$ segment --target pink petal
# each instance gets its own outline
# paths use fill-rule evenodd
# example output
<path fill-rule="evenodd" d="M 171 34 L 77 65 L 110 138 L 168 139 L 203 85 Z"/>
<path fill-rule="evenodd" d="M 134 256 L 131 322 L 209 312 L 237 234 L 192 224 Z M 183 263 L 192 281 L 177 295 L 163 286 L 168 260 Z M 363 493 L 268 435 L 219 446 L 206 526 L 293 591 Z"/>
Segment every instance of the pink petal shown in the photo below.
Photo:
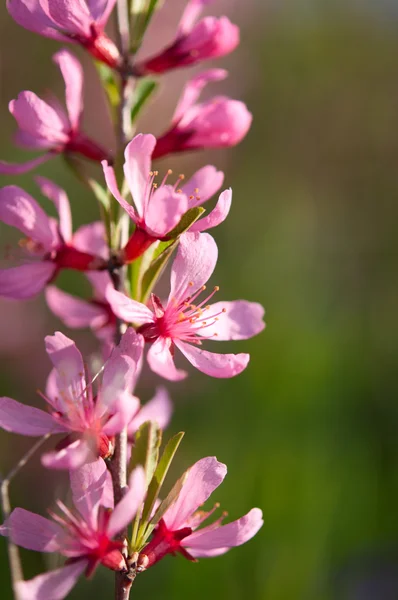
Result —
<path fill-rule="evenodd" d="M 56 270 L 55 263 L 48 261 L 42 261 L 37 263 L 25 264 L 17 267 L 6 269 L 0 269 L 0 296 L 18 300 L 31 298 L 41 292 L 45 286 L 52 278 Z"/>
<path fill-rule="evenodd" d="M 49 414 L 39 409 L 25 405 L 7 397 L 0 397 L 0 427 L 7 431 L 24 435 L 33 436 L 42 436 L 48 433 L 57 433 L 67 431 L 63 426 L 57 424 Z"/>
<path fill-rule="evenodd" d="M 84 363 L 80 352 L 73 341 L 60 332 L 56 332 L 53 336 L 45 336 L 46 351 L 53 365 L 57 372 L 57 388 L 66 395 L 65 402 L 65 411 L 68 412 L 68 402 L 70 402 L 70 398 L 76 399 L 81 399 L 86 388 Z"/>
<path fill-rule="evenodd" d="M 51 469 L 64 470 L 66 469 L 71 471 L 80 467 L 90 460 L 94 460 L 95 457 L 91 446 L 86 439 L 80 439 L 73 442 L 61 450 L 44 453 L 41 458 L 42 465 Z"/>
<path fill-rule="evenodd" d="M 90 12 L 93 17 L 94 21 L 101 27 L 105 27 L 105 26 L 117 0 L 90 0 L 89 3 Z"/>
<path fill-rule="evenodd" d="M 75 470 L 71 471 L 70 476 L 70 481 L 72 492 L 73 502 L 83 518 L 92 526 L 94 530 L 97 529 L 97 524 L 98 508 L 104 495 L 104 489 L 107 485 L 107 470 L 105 462 L 99 458 L 96 460 L 88 463 Z"/>
<path fill-rule="evenodd" d="M 87 278 L 90 282 L 93 288 L 95 298 L 101 301 L 105 301 L 106 297 L 106 292 L 108 287 L 113 286 L 111 279 L 108 272 L 86 272 L 85 274 Z"/>
<path fill-rule="evenodd" d="M 64 242 L 69 242 L 72 237 L 72 222 L 71 211 L 68 197 L 65 191 L 49 180 L 40 176 L 36 176 L 35 179 L 40 188 L 42 194 L 51 200 L 55 206 L 59 216 L 59 230 Z"/>
<path fill-rule="evenodd" d="M 66 104 L 70 123 L 73 130 L 77 131 L 79 126 L 80 119 L 83 108 L 83 71 L 80 63 L 73 54 L 66 50 L 61 50 L 54 55 L 53 59 L 60 69 L 65 82 L 66 90 Z"/>
<path fill-rule="evenodd" d="M 32 135 L 46 140 L 55 146 L 66 144 L 69 138 L 68 132 L 65 129 L 65 115 L 57 111 L 31 91 L 24 91 L 19 94 L 17 100 L 12 100 L 9 104 L 9 110 L 16 120 L 21 130 L 25 131 Z"/>
<path fill-rule="evenodd" d="M 107 161 L 103 160 L 101 164 L 103 168 L 106 184 L 114 197 L 135 223 L 137 222 L 138 218 L 133 206 L 128 203 L 122 196 L 119 190 L 115 174 L 114 169 L 108 165 Z"/>
<path fill-rule="evenodd" d="M 47 161 L 55 156 L 54 152 L 50 152 L 41 156 L 26 162 L 22 163 L 11 163 L 3 161 L 0 161 L 0 174 L 7 175 L 18 175 L 26 173 L 34 169 L 41 164 Z"/>
<path fill-rule="evenodd" d="M 182 193 L 177 193 L 171 186 L 165 185 L 155 190 L 146 208 L 144 217 L 146 226 L 148 233 L 156 237 L 163 237 L 170 231 L 180 222 L 181 218 L 187 211 L 189 207 L 188 198 Z"/>
<path fill-rule="evenodd" d="M 29 1 L 25 0 L 7 0 L 7 9 L 16 22 L 23 27 L 29 30 L 40 34 L 41 35 L 61 41 L 73 41 L 60 33 L 53 27 L 57 27 L 52 20 L 44 12 L 39 0 L 33 0 Z"/>
<path fill-rule="evenodd" d="M 179 530 L 189 518 L 199 507 L 203 505 L 217 487 L 221 484 L 225 477 L 227 472 L 227 467 L 222 463 L 218 462 L 215 457 L 207 457 L 198 461 L 186 471 L 184 483 L 179 495 L 176 500 L 166 512 L 163 518 L 168 528 L 174 530 Z"/>
<path fill-rule="evenodd" d="M 139 325 L 154 322 L 154 316 L 151 310 L 143 304 L 131 299 L 124 294 L 115 290 L 114 288 L 109 287 L 106 293 L 106 298 L 109 303 L 114 314 L 128 323 L 133 323 Z"/>
<path fill-rule="evenodd" d="M 180 236 L 180 241 L 176 257 L 173 263 L 171 273 L 171 289 L 168 302 L 181 301 L 201 288 L 208 280 L 211 276 L 216 265 L 218 254 L 217 246 L 214 240 L 209 234 L 203 233 L 192 233 L 188 232 Z"/>
<path fill-rule="evenodd" d="M 120 393 L 132 390 L 136 382 L 138 368 L 143 354 L 144 340 L 142 336 L 136 333 L 134 329 L 129 327 L 122 337 L 119 345 L 114 348 L 108 361 L 106 362 L 103 374 L 102 385 L 99 401 L 103 407 L 110 407 Z"/>
<path fill-rule="evenodd" d="M 206 216 L 196 222 L 191 226 L 190 231 L 193 232 L 201 232 L 208 229 L 216 227 L 224 221 L 228 215 L 230 210 L 232 199 L 232 190 L 230 189 L 224 191 L 220 196 L 217 203 L 216 207 Z"/>
<path fill-rule="evenodd" d="M 173 411 L 173 406 L 169 395 L 166 389 L 162 387 L 157 388 L 155 396 L 150 401 L 143 405 L 129 425 L 128 430 L 129 435 L 132 436 L 139 428 L 142 424 L 148 421 L 156 422 L 161 429 L 165 429 L 168 425 Z"/>
<path fill-rule="evenodd" d="M 0 528 L 0 535 L 7 536 L 15 544 L 24 548 L 40 552 L 58 552 L 60 549 L 60 539 L 62 538 L 63 532 L 59 525 L 41 516 L 21 508 L 15 508 Z"/>
<path fill-rule="evenodd" d="M 208 16 L 198 22 L 185 37 L 181 39 L 178 45 L 178 52 L 181 58 L 179 66 L 188 66 L 207 59 L 215 58 L 227 55 L 235 49 L 239 43 L 239 28 L 231 22 L 228 18 L 223 16 L 219 18 Z"/>
<path fill-rule="evenodd" d="M 193 176 L 182 188 L 183 193 L 189 198 L 190 198 L 189 207 L 201 205 L 214 195 L 220 188 L 222 186 L 224 178 L 224 172 L 218 171 L 213 165 L 207 165 L 196 172 Z"/>
<path fill-rule="evenodd" d="M 246 368 L 250 358 L 248 354 L 219 354 L 208 352 L 190 344 L 175 340 L 175 344 L 193 366 L 203 373 L 216 378 L 228 378 L 233 377 L 239 374 Z"/>
<path fill-rule="evenodd" d="M 156 138 L 150 134 L 137 134 L 127 146 L 125 152 L 125 157 L 124 172 L 139 216 L 142 217 L 145 210 L 145 201 L 148 194 L 151 168 L 151 157 L 156 144 Z"/>
<path fill-rule="evenodd" d="M 10 226 L 15 227 L 25 234 L 29 238 L 40 243 L 43 247 L 43 251 L 51 249 L 58 240 L 54 235 L 50 223 L 49 218 L 34 198 L 33 198 L 18 186 L 11 185 L 0 189 L 0 220 Z"/>
<path fill-rule="evenodd" d="M 139 399 L 128 392 L 124 392 L 123 394 L 119 394 L 115 402 L 112 403 L 112 410 L 114 413 L 102 428 L 102 432 L 109 436 L 112 436 L 122 431 L 132 420 L 139 409 L 140 405 Z"/>
<path fill-rule="evenodd" d="M 262 512 L 259 508 L 254 508 L 248 514 L 237 520 L 226 525 L 221 526 L 215 529 L 203 530 L 198 530 L 183 540 L 183 546 L 187 548 L 194 557 L 202 557 L 210 555 L 214 555 L 213 552 L 218 550 L 222 551 L 233 547 L 242 545 L 251 539 L 259 530 L 263 526 Z"/>
<path fill-rule="evenodd" d="M 86 38 L 90 37 L 90 28 L 93 22 L 87 4 L 84 0 L 57 0 L 56 2 L 49 0 L 40 0 L 42 6 L 47 14 L 58 26 L 62 30 L 70 34 L 76 34 Z"/>
<path fill-rule="evenodd" d="M 16 588 L 18 596 L 18 600 L 63 600 L 69 593 L 76 583 L 79 577 L 84 572 L 89 562 L 85 560 L 80 560 L 69 565 L 63 567 L 59 569 L 47 572 L 27 581 L 20 581 L 16 583 Z"/>
<path fill-rule="evenodd" d="M 176 124 L 183 118 L 186 111 L 192 107 L 198 99 L 203 89 L 209 82 L 220 81 L 224 79 L 228 76 L 228 72 L 223 69 L 210 69 L 193 77 L 185 86 L 182 94 L 179 100 L 171 123 Z M 222 183 L 221 181 L 220 188 Z"/>
<path fill-rule="evenodd" d="M 137 467 L 131 474 L 129 480 L 129 489 L 122 499 L 116 506 L 111 515 L 108 526 L 107 531 L 108 536 L 111 537 L 123 530 L 133 519 L 141 506 L 145 497 L 147 489 L 145 474 L 142 467 Z"/>
<path fill-rule="evenodd" d="M 45 291 L 45 295 L 47 303 L 52 312 L 61 319 L 61 320 L 68 328 L 81 328 L 90 327 L 94 325 L 99 326 L 108 321 L 108 316 L 103 307 L 97 305 L 75 297 L 65 292 L 60 290 L 54 286 L 48 286 Z"/>
<path fill-rule="evenodd" d="M 212 314 L 218 314 L 218 321 L 214 326 L 203 328 L 199 333 L 210 337 L 217 333 L 217 336 L 213 339 L 217 341 L 230 340 L 240 340 L 250 338 L 258 334 L 264 329 L 265 325 L 263 319 L 265 310 L 260 304 L 241 300 L 232 302 L 220 302 L 212 304 L 206 316 L 211 320 Z M 225 309 L 225 313 L 219 314 Z"/>
<path fill-rule="evenodd" d="M 152 371 L 165 378 L 171 381 L 179 381 L 186 378 L 187 374 L 185 371 L 177 369 L 174 363 L 174 360 L 170 350 L 171 341 L 167 338 L 158 338 L 152 345 L 149 350 L 147 356 L 148 363 Z"/>
<path fill-rule="evenodd" d="M 185 8 L 181 18 L 178 26 L 177 37 L 187 34 L 193 27 L 195 22 L 200 14 L 203 10 L 204 6 L 211 4 L 214 0 L 190 0 L 187 4 Z"/>
<path fill-rule="evenodd" d="M 85 252 L 107 259 L 109 254 L 108 246 L 106 240 L 106 235 L 104 225 L 100 220 L 89 224 L 84 225 L 77 229 L 72 238 L 73 246 L 80 251 Z"/>

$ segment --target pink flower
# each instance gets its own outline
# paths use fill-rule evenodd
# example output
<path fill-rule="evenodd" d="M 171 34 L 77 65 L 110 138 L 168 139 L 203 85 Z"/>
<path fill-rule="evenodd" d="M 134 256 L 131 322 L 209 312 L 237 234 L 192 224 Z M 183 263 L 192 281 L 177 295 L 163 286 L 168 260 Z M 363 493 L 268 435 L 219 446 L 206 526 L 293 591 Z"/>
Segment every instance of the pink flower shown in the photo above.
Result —
<path fill-rule="evenodd" d="M 105 161 L 102 163 L 108 188 L 136 225 L 135 230 L 121 254 L 120 260 L 124 263 L 130 262 L 139 256 L 155 241 L 167 238 L 168 234 L 176 227 L 188 209 L 201 205 L 220 189 L 225 175 L 209 165 L 201 169 L 183 186 L 179 187 L 184 178 L 181 174 L 175 184 L 171 186 L 165 182 L 172 173 L 169 169 L 160 185 L 153 182 L 158 172 L 151 170 L 151 159 L 156 143 L 156 138 L 152 135 L 138 134 L 127 146 L 125 152 L 124 172 L 136 209 L 121 196 L 117 184 L 114 171 Z M 191 227 L 191 231 L 201 231 L 214 227 L 222 222 L 227 216 L 230 208 L 232 195 L 231 189 L 222 193 L 214 210 L 206 217 L 197 222 Z"/>
<path fill-rule="evenodd" d="M 85 465 L 72 472 L 70 478 L 75 511 L 70 510 L 60 501 L 56 502 L 61 515 L 50 512 L 52 520 L 43 517 L 21 508 L 14 509 L 9 517 L 0 528 L 0 535 L 7 536 L 16 544 L 30 550 L 52 553 L 57 552 L 66 557 L 67 561 L 64 567 L 40 575 L 30 580 L 17 582 L 18 600 L 61 600 L 66 597 L 83 572 L 89 577 L 100 564 L 115 571 L 127 571 L 126 561 L 122 553 L 123 542 L 112 539 L 133 520 L 144 499 L 146 491 L 145 475 L 142 468 L 138 468 L 132 472 L 129 481 L 129 489 L 121 502 L 112 511 L 105 499 L 107 482 L 107 470 L 104 461 L 96 461 Z"/>
<path fill-rule="evenodd" d="M 43 194 L 54 203 L 59 215 L 59 222 L 47 215 L 36 201 L 22 189 L 16 186 L 6 186 L 0 190 L 0 221 L 18 229 L 26 235 L 26 239 L 21 240 L 20 245 L 25 257 L 25 262 L 20 266 L 0 270 L 0 296 L 16 299 L 25 299 L 35 296 L 56 276 L 61 269 L 73 269 L 81 271 L 105 269 L 108 261 L 100 252 L 93 254 L 100 246 L 105 247 L 103 223 L 97 222 L 83 226 L 72 235 L 72 227 L 69 201 L 65 192 L 49 180 L 38 176 L 36 180 Z"/>
<path fill-rule="evenodd" d="M 167 47 L 157 54 L 135 65 L 134 70 L 137 75 L 145 75 L 149 73 L 161 73 L 173 69 L 193 65 L 204 60 L 225 56 L 234 50 L 239 43 L 239 29 L 225 17 L 218 18 L 212 17 L 206 17 L 196 23 L 197 18 L 206 4 L 210 4 L 213 0 L 190 0 L 181 18 L 174 41 Z"/>
<path fill-rule="evenodd" d="M 100 161 L 109 156 L 109 152 L 87 137 L 80 130 L 80 123 L 83 106 L 83 72 L 80 63 L 72 54 L 63 49 L 54 55 L 53 59 L 60 69 L 65 82 L 66 90 L 66 102 L 67 112 L 55 101 L 50 103 L 46 102 L 30 91 L 21 92 L 16 100 L 12 100 L 9 104 L 9 110 L 16 120 L 19 127 L 16 136 L 16 142 L 23 147 L 35 150 L 45 150 L 46 154 L 22 164 L 17 164 L 0 161 L 0 174 L 23 174 L 60 153 L 77 153 L 95 161 Z"/>
<path fill-rule="evenodd" d="M 211 376 L 219 378 L 229 378 L 242 372 L 249 362 L 249 354 L 216 354 L 200 349 L 202 341 L 211 339 L 226 340 L 247 339 L 261 332 L 265 326 L 263 320 L 264 310 L 261 305 L 241 300 L 233 302 L 218 302 L 210 306 L 208 302 L 219 288 L 215 287 L 211 293 L 201 301 L 196 300 L 206 288 L 205 284 L 213 273 L 217 260 L 218 250 L 215 242 L 209 234 L 187 233 L 181 236 L 178 251 L 172 267 L 171 276 L 171 289 L 167 302 L 164 306 L 156 295 L 152 294 L 151 299 L 152 309 L 110 288 L 107 292 L 107 298 L 113 310 L 118 317 L 137 326 L 138 330 L 151 345 L 148 354 L 149 366 L 153 371 L 169 380 L 177 381 L 187 376 L 186 372 L 176 369 L 173 356 L 176 348 L 199 370 Z"/>
<path fill-rule="evenodd" d="M 59 332 L 52 336 L 46 336 L 46 350 L 54 367 L 48 379 L 45 399 L 48 404 L 49 413 L 20 403 L 10 398 L 4 397 L 0 399 L 0 427 L 8 431 L 30 436 L 40 436 L 50 433 L 67 433 L 67 437 L 58 445 L 57 450 L 43 455 L 42 462 L 47 467 L 59 469 L 71 469 L 79 467 L 92 456 L 106 458 L 113 454 L 113 436 L 129 425 L 139 409 L 139 400 L 130 394 L 134 385 L 143 350 L 143 339 L 131 327 L 124 335 L 119 346 L 115 347 L 103 370 L 102 384 L 95 396 L 91 383 L 86 381 L 83 359 L 74 342 Z"/>
<path fill-rule="evenodd" d="M 115 0 L 7 0 L 7 7 L 10 14 L 18 24 L 27 29 L 49 38 L 64 42 L 69 42 L 82 45 L 94 58 L 103 62 L 114 68 L 120 65 L 120 56 L 117 48 L 103 31 L 116 1 Z"/>
<path fill-rule="evenodd" d="M 201 529 L 197 528 L 217 509 L 218 505 L 208 512 L 198 510 L 222 482 L 228 469 L 214 457 L 208 457 L 200 460 L 196 463 L 184 474 L 182 488 L 174 503 L 168 508 L 159 523 L 150 542 L 141 551 L 138 561 L 138 571 L 142 571 L 152 566 L 166 555 L 179 552 L 188 559 L 195 562 L 198 557 L 213 557 L 226 553 L 230 548 L 241 545 L 250 540 L 259 530 L 263 524 L 262 511 L 257 508 L 252 509 L 249 513 L 237 520 L 226 525 L 221 524 L 225 514 L 216 521 Z"/>
<path fill-rule="evenodd" d="M 227 75 L 227 71 L 220 69 L 211 69 L 192 78 L 186 86 L 178 104 L 172 120 L 171 128 L 158 138 L 152 158 L 159 158 L 171 153 L 197 149 L 230 147 L 236 145 L 246 136 L 252 121 L 252 116 L 244 103 L 224 96 L 217 96 L 202 103 L 196 103 L 201 92 L 208 82 L 223 80 Z"/>

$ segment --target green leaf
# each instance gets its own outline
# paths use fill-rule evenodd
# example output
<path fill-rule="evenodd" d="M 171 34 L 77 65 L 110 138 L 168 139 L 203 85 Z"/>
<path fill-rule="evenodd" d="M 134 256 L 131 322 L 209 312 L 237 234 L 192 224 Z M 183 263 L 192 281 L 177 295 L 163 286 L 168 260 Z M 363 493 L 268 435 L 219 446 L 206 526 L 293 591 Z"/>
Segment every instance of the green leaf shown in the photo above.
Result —
<path fill-rule="evenodd" d="M 135 101 L 133 106 L 131 110 L 131 122 L 133 123 L 138 117 L 142 109 L 156 90 L 158 86 L 158 83 L 152 79 L 146 78 L 139 81 L 135 90 Z"/>
<path fill-rule="evenodd" d="M 139 545 L 148 537 L 145 533 L 147 522 L 150 516 L 170 466 L 184 435 L 184 432 L 180 432 L 171 438 L 167 444 L 160 459 L 148 489 L 147 495 L 142 514 L 140 528 L 138 532 L 138 540 L 137 545 Z"/>
<path fill-rule="evenodd" d="M 96 198 L 106 211 L 110 211 L 110 198 L 108 190 L 106 190 L 95 180 L 91 178 L 87 178 L 87 182 L 94 194 Z"/>
<path fill-rule="evenodd" d="M 164 270 L 172 254 L 178 243 L 178 240 L 166 242 L 166 248 L 160 253 L 147 270 L 142 278 L 141 287 L 141 302 L 145 304 L 156 282 Z"/>
<path fill-rule="evenodd" d="M 200 217 L 206 210 L 202 207 L 193 207 L 186 212 L 182 217 L 180 221 L 176 227 L 166 235 L 170 239 L 174 239 L 180 235 L 188 230 Z"/>
<path fill-rule="evenodd" d="M 156 422 L 148 421 L 143 424 L 135 434 L 135 441 L 132 453 L 132 457 L 130 463 L 130 471 L 140 465 L 144 467 L 147 485 L 150 483 L 157 466 L 159 457 L 159 449 L 161 442 L 162 432 Z"/>
<path fill-rule="evenodd" d="M 96 62 L 96 67 L 102 83 L 108 97 L 111 106 L 114 108 L 118 106 L 120 102 L 120 96 L 119 87 L 116 79 L 115 72 L 109 67 L 103 63 Z"/>
<path fill-rule="evenodd" d="M 140 46 L 145 32 L 156 8 L 160 8 L 161 3 L 160 0 L 129 0 L 129 11 L 133 18 L 133 22 L 131 34 L 132 39 L 131 50 L 133 54 L 136 53 Z"/>

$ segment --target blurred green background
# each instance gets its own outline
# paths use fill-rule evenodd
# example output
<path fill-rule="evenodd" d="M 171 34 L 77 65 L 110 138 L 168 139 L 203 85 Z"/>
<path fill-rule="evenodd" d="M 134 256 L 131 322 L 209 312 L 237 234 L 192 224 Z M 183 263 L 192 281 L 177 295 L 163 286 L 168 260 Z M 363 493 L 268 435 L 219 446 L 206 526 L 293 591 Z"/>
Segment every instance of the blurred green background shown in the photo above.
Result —
<path fill-rule="evenodd" d="M 397 311 L 398 85 L 398 9 L 395 1 L 252 1 L 215 4 L 216 12 L 223 11 L 242 26 L 242 45 L 234 56 L 216 63 L 230 69 L 230 79 L 207 94 L 225 92 L 245 100 L 254 114 L 254 124 L 246 140 L 238 148 L 159 162 L 160 171 L 172 166 L 188 175 L 208 161 L 226 169 L 226 185 L 234 189 L 234 203 L 229 219 L 215 233 L 221 255 L 213 282 L 221 286 L 220 298 L 244 298 L 261 302 L 267 309 L 267 330 L 257 338 L 223 347 L 253 354 L 247 371 L 238 378 L 220 382 L 193 372 L 187 383 L 169 386 L 177 409 L 167 434 L 184 429 L 187 434 L 174 468 L 175 476 L 200 457 L 214 454 L 229 466 L 229 475 L 214 496 L 234 519 L 258 505 L 264 512 L 265 525 L 254 540 L 224 556 L 195 564 L 170 556 L 136 580 L 131 598 L 294 600 L 396 600 L 398 596 L 398 405 L 396 396 L 398 336 Z M 0 303 L 2 392 L 30 404 L 39 402 L 34 389 L 43 387 L 48 368 L 42 337 L 58 328 L 75 338 L 88 353 L 96 348 L 92 334 L 69 332 L 49 312 L 41 298 L 27 303 Z M 63 98 L 62 83 L 50 58 L 58 45 L 19 28 L 1 6 L 1 159 L 23 160 L 29 156 L 11 145 L 15 124 L 7 109 L 8 101 L 24 88 L 42 94 L 50 86 Z M 63 476 L 49 474 L 34 459 L 12 486 L 12 503 L 42 513 L 65 488 Z M 94 199 L 73 179 L 60 158 L 38 170 L 67 189 L 76 225 L 98 218 Z M 188 71 L 169 77 L 138 130 L 160 133 L 165 127 Z M 86 86 L 86 129 L 105 139 L 94 70 L 88 58 L 80 52 L 88 75 Z M 93 582 L 82 581 L 69 598 L 112 598 L 112 576 L 101 568 Z M 4 433 L 0 437 L 1 472 L 7 472 L 32 442 Z M 158 45 L 158 35 L 169 39 L 182 3 L 168 0 L 151 29 Z M 36 553 L 23 552 L 27 578 L 54 564 Z M 5 541 L 1 539 L 2 600 L 11 599 Z M 73 274 L 61 278 L 62 287 L 81 294 L 83 279 Z M 141 388 L 143 401 L 149 398 L 159 379 L 147 375 Z M 31 175 L 3 181 L 17 183 L 38 197 Z M 11 239 L 8 229 L 1 228 L 3 246 Z"/>

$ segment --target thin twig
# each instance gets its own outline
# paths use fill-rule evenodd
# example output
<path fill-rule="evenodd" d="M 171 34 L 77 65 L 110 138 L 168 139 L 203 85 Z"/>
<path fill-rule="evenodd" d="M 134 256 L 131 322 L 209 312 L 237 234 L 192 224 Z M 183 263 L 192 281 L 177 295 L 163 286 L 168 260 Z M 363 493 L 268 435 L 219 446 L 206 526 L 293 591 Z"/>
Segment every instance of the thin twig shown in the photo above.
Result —
<path fill-rule="evenodd" d="M 27 463 L 34 454 L 44 443 L 50 436 L 51 432 L 46 434 L 35 443 L 18 462 L 5 478 L 1 480 L 0 491 L 1 505 L 4 521 L 8 518 L 11 512 L 11 505 L 9 495 L 9 487 L 10 483 L 18 473 Z M 12 587 L 15 599 L 17 597 L 16 584 L 23 579 L 23 573 L 21 561 L 18 548 L 8 536 L 8 554 Z"/>

